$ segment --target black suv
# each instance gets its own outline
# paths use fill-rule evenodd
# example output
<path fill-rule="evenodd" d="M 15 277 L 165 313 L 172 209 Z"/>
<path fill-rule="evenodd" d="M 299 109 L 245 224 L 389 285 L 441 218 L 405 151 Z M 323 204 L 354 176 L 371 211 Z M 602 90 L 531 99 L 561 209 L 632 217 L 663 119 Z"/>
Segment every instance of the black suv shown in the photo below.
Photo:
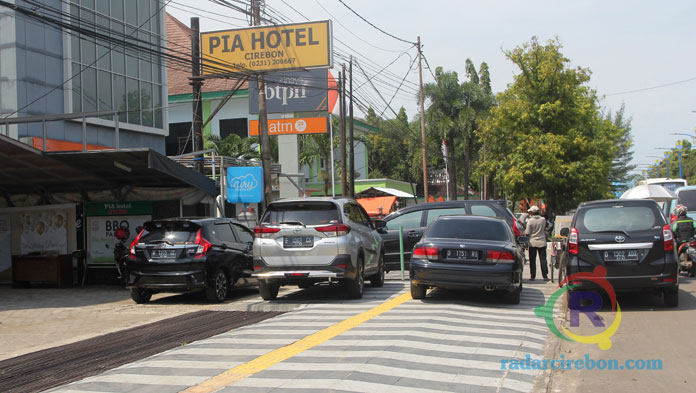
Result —
<path fill-rule="evenodd" d="M 255 283 L 249 274 L 253 271 L 252 248 L 254 235 L 248 228 L 235 220 L 223 218 L 175 218 L 171 219 L 148 221 L 131 244 L 126 264 L 128 278 L 127 283 L 132 299 L 137 303 L 148 302 L 155 291 L 184 291 L 198 289 L 203 289 L 209 302 L 220 302 L 225 300 L 231 287 L 238 285 L 249 285 Z"/>
<path fill-rule="evenodd" d="M 606 278 L 616 292 L 639 291 L 649 289 L 663 293 L 665 306 L 674 307 L 678 305 L 678 260 L 675 250 L 672 232 L 657 203 L 651 200 L 605 200 L 582 203 L 578 208 L 571 222 L 571 228 L 564 228 L 560 234 L 568 237 L 566 250 L 562 256 L 560 278 L 580 272 L 586 273 L 593 272 L 596 267 L 601 266 L 606 267 Z M 592 289 L 590 281 L 573 281 L 574 289 Z"/>
<path fill-rule="evenodd" d="M 380 229 L 379 231 L 384 241 L 385 259 L 385 267 L 387 271 L 400 270 L 399 226 L 403 226 L 403 245 L 405 265 L 405 269 L 408 270 L 412 251 L 414 246 L 421 238 L 427 227 L 439 217 L 445 215 L 476 215 L 502 218 L 508 223 L 515 236 L 522 236 L 523 232 L 514 215 L 509 209 L 507 201 L 503 200 L 457 200 L 459 201 L 436 202 L 412 205 L 401 209 L 385 217 L 386 227 Z"/>

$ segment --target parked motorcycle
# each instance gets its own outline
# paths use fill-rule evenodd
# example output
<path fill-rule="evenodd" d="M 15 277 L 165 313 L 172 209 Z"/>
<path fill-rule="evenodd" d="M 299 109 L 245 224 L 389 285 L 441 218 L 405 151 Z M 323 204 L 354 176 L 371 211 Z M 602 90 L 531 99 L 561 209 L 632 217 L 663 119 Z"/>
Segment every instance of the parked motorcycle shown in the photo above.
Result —
<path fill-rule="evenodd" d="M 120 227 L 113 233 L 118 240 L 118 242 L 114 246 L 114 259 L 118 273 L 118 279 L 126 283 L 128 278 L 126 266 L 126 259 L 129 253 L 128 246 L 125 244 L 129 237 L 130 237 L 130 233 L 128 229 L 124 227 Z"/>
<path fill-rule="evenodd" d="M 678 250 L 679 262 L 679 266 L 680 272 L 685 272 L 690 277 L 696 277 L 696 239 L 693 238 L 688 241 L 681 244 Z"/>

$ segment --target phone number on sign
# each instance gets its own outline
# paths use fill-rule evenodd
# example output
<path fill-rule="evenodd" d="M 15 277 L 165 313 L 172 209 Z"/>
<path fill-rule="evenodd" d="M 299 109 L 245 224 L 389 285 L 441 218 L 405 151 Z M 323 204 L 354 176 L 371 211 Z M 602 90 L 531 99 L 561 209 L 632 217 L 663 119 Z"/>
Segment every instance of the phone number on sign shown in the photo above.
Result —
<path fill-rule="evenodd" d="M 293 65 L 295 61 L 295 58 L 287 58 L 283 59 L 275 59 L 255 60 L 249 61 L 249 67 L 271 66 L 282 65 Z"/>

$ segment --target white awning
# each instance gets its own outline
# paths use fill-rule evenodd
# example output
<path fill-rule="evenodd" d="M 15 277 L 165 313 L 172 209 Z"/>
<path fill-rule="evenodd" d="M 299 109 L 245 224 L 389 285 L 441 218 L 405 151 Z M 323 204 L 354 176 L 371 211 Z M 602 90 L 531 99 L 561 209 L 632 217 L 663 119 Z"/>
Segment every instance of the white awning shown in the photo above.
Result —
<path fill-rule="evenodd" d="M 362 196 L 388 196 L 386 195 L 395 196 L 401 198 L 413 198 L 413 195 L 393 188 L 383 187 L 371 187 L 356 194 L 356 198 L 360 198 Z"/>

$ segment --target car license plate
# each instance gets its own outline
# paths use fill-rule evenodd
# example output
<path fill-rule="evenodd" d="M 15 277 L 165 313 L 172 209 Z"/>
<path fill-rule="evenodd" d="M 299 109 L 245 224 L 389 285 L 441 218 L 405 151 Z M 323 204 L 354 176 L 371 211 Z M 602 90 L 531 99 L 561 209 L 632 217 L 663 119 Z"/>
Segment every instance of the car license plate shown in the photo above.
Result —
<path fill-rule="evenodd" d="M 604 251 L 604 260 L 612 262 L 627 262 L 638 261 L 639 257 L 638 254 L 638 250 L 610 250 L 608 251 Z"/>
<path fill-rule="evenodd" d="M 446 250 L 446 259 L 465 260 L 480 260 L 480 254 L 478 250 L 461 250 L 456 249 L 452 250 Z"/>
<path fill-rule="evenodd" d="M 313 247 L 314 237 L 310 236 L 285 236 L 283 242 L 283 248 L 309 248 Z"/>
<path fill-rule="evenodd" d="M 171 259 L 176 258 L 176 250 L 164 249 L 153 249 L 152 252 L 152 258 L 169 258 Z"/>

